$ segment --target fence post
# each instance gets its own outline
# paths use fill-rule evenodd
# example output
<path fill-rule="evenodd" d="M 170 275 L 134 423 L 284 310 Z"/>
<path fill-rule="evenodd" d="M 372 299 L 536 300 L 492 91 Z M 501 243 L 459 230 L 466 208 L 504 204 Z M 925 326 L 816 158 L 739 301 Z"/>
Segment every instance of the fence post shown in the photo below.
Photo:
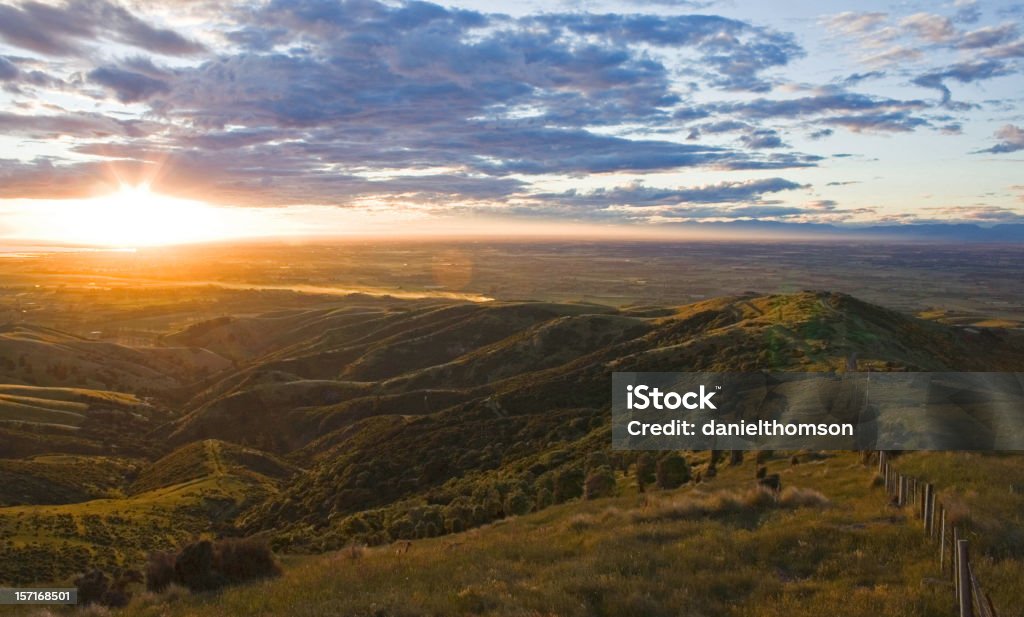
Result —
<path fill-rule="evenodd" d="M 952 578 L 954 583 L 955 597 L 959 600 L 961 593 L 959 586 L 958 576 L 959 562 L 959 557 L 960 555 L 958 550 L 959 536 L 959 532 L 955 525 L 952 526 L 952 542 L 950 547 L 951 551 L 950 557 L 951 563 L 951 570 Z"/>
<path fill-rule="evenodd" d="M 905 478 L 901 473 L 898 477 L 898 486 L 897 501 L 897 505 L 902 507 L 904 504 L 904 494 Z"/>
<path fill-rule="evenodd" d="M 947 532 L 946 529 L 946 520 L 944 507 L 940 503 L 940 509 L 941 513 L 940 518 L 941 519 L 940 524 L 940 572 L 945 573 L 945 549 Z"/>
<path fill-rule="evenodd" d="M 923 509 L 923 526 L 925 535 L 931 536 L 932 528 L 932 515 L 933 493 L 933 485 L 927 482 L 924 486 L 924 495 L 922 507 Z"/>
<path fill-rule="evenodd" d="M 959 598 L 959 613 L 960 617 L 973 617 L 973 609 L 971 588 L 972 588 L 969 576 L 969 552 L 967 540 L 958 540 L 957 547 L 958 561 L 958 587 L 960 591 Z"/>
<path fill-rule="evenodd" d="M 938 518 L 938 515 L 936 511 L 936 506 L 938 502 L 936 493 L 933 485 L 932 487 L 930 505 L 931 516 L 930 525 L 930 533 L 931 539 L 935 539 L 937 533 L 936 526 Z"/>

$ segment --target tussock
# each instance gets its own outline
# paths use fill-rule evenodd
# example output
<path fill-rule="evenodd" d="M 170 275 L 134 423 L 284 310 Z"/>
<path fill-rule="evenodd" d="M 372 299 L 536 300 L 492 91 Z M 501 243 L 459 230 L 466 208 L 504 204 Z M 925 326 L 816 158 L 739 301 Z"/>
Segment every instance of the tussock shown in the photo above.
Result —
<path fill-rule="evenodd" d="M 777 498 L 775 492 L 762 486 L 749 489 L 736 491 L 717 491 L 709 493 L 692 493 L 651 505 L 646 510 L 633 512 L 632 517 L 633 522 L 646 522 L 667 519 L 687 519 L 718 515 L 725 515 L 776 508 L 824 507 L 830 503 L 826 497 L 817 491 L 788 486 Z"/>

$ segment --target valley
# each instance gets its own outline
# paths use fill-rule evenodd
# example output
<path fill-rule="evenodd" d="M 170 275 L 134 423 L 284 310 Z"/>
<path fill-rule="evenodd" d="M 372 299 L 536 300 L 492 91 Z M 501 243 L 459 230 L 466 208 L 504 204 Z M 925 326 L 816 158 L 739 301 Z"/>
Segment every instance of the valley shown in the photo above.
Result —
<path fill-rule="evenodd" d="M 247 284 L 285 261 L 240 260 L 213 286 L 193 256 L 156 283 L 146 261 L 122 253 L 89 255 L 81 269 L 108 272 L 102 286 L 55 285 L 33 274 L 70 268 L 65 254 L 18 264 L 3 273 L 3 308 L 11 318 L 0 333 L 0 585 L 65 584 L 88 568 L 116 572 L 142 569 L 150 552 L 174 550 L 198 538 L 252 537 L 268 543 L 284 563 L 284 577 L 207 596 L 137 591 L 125 614 L 286 614 L 301 592 L 309 595 L 307 614 L 522 614 L 523 607 L 560 614 L 671 614 L 681 604 L 712 615 L 941 614 L 948 595 L 934 579 L 907 510 L 891 508 L 858 454 L 762 453 L 760 462 L 783 479 L 778 500 L 756 488 L 754 455 L 730 462 L 723 452 L 666 453 L 655 457 L 611 450 L 610 387 L 612 371 L 843 371 L 853 356 L 860 371 L 1024 371 L 1024 338 L 1015 304 L 998 304 L 1003 291 L 974 296 L 961 288 L 956 320 L 909 292 L 891 306 L 839 291 L 789 289 L 768 277 L 757 280 L 772 289 L 711 292 L 699 299 L 646 291 L 620 303 L 601 303 L 581 286 L 523 301 L 515 281 L 537 265 L 528 254 L 496 280 L 477 273 L 456 287 L 404 282 L 397 293 L 323 293 L 323 285 L 351 288 L 317 273 L 295 288 Z M 944 496 L 960 504 L 983 551 L 978 567 L 1007 611 L 1024 580 L 1024 545 L 1018 541 L 1024 481 L 1016 455 L 936 453 L 899 457 L 939 481 Z M 884 295 L 870 270 L 859 280 L 836 272 L 837 287 Z M 677 482 L 654 477 L 653 466 L 671 459 L 687 471 Z M 700 277 L 681 285 L 673 289 L 700 290 Z M 377 288 L 384 280 L 367 278 L 357 283 Z M 422 246 L 394 252 L 406 260 Z"/>

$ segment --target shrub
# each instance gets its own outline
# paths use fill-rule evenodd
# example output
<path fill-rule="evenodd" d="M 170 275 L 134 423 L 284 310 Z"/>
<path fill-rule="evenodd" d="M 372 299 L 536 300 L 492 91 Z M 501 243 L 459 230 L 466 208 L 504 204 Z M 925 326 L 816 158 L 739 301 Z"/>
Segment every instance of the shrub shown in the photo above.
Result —
<path fill-rule="evenodd" d="M 214 557 L 213 544 L 208 540 L 202 540 L 184 547 L 175 559 L 175 581 L 194 591 L 202 591 L 215 589 L 223 584 L 222 579 L 213 570 L 213 561 Z"/>
<path fill-rule="evenodd" d="M 654 482 L 656 478 L 656 463 L 654 458 L 648 453 L 644 452 L 639 455 L 636 462 L 636 473 L 639 487 L 645 486 Z"/>
<path fill-rule="evenodd" d="M 279 576 L 281 572 L 267 544 L 254 538 L 244 538 L 242 539 L 224 539 L 219 541 L 214 545 L 213 558 L 213 568 L 230 583 L 236 583 Z"/>
<path fill-rule="evenodd" d="M 511 515 L 522 515 L 530 512 L 532 506 L 529 497 L 521 490 L 517 489 L 509 493 L 506 499 L 505 508 L 506 514 Z"/>
<path fill-rule="evenodd" d="M 145 581 L 147 590 L 153 592 L 162 592 L 174 582 L 174 567 L 175 557 L 172 553 L 164 552 L 154 552 L 149 557 L 145 572 Z"/>
<path fill-rule="evenodd" d="M 656 472 L 656 476 L 657 486 L 662 489 L 674 489 L 690 481 L 690 467 L 685 458 L 677 454 L 671 454 L 658 461 Z"/>
<path fill-rule="evenodd" d="M 101 603 L 104 596 L 108 591 L 110 580 L 102 571 L 95 569 L 80 576 L 74 580 L 77 591 L 78 603 L 84 606 Z"/>
<path fill-rule="evenodd" d="M 588 500 L 604 497 L 614 496 L 617 487 L 615 475 L 609 466 L 603 466 L 592 471 L 587 477 L 584 484 L 584 497 Z"/>
<path fill-rule="evenodd" d="M 146 569 L 145 579 L 147 590 L 155 592 L 162 592 L 173 584 L 181 585 L 192 591 L 204 591 L 216 589 L 225 585 L 278 576 L 281 572 L 268 545 L 261 541 L 251 538 L 241 539 L 229 538 L 212 542 L 208 540 L 197 541 L 184 547 L 176 554 L 155 552 L 150 555 Z"/>
<path fill-rule="evenodd" d="M 570 468 L 564 470 L 557 474 L 555 480 L 554 501 L 558 503 L 564 502 L 582 495 L 584 478 L 581 470 L 577 468 Z"/>
<path fill-rule="evenodd" d="M 788 487 L 784 489 L 779 497 L 779 505 L 790 508 L 807 507 L 824 507 L 830 505 L 830 500 L 821 493 L 815 490 L 795 487 Z"/>

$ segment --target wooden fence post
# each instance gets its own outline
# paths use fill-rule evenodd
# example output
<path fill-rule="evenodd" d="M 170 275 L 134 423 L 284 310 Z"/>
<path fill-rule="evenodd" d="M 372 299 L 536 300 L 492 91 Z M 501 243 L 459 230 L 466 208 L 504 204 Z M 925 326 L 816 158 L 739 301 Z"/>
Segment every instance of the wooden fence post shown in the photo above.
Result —
<path fill-rule="evenodd" d="M 933 485 L 927 482 L 924 486 L 924 494 L 922 507 L 923 513 L 923 526 L 925 535 L 931 536 L 932 528 L 932 510 L 931 510 L 933 502 Z"/>
<path fill-rule="evenodd" d="M 945 573 L 945 549 L 947 532 L 946 527 L 946 520 L 944 507 L 940 503 L 940 509 L 941 513 L 940 518 L 941 519 L 940 526 L 941 529 L 940 534 L 940 572 Z"/>
<path fill-rule="evenodd" d="M 959 613 L 960 617 L 973 617 L 972 588 L 969 575 L 969 549 L 967 540 L 958 540 L 957 547 L 958 578 L 959 598 Z"/>

